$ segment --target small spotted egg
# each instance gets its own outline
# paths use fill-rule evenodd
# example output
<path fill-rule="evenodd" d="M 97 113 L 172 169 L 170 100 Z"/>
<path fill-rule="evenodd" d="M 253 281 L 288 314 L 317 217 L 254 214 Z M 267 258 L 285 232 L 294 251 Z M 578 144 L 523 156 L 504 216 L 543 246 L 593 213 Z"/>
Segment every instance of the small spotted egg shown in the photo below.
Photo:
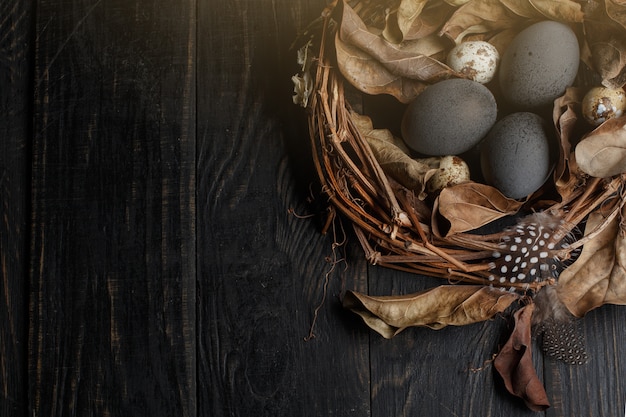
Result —
<path fill-rule="evenodd" d="M 479 83 L 485 84 L 492 80 L 496 72 L 499 61 L 499 54 L 496 48 L 488 42 L 482 41 L 468 41 L 460 44 L 453 48 L 449 53 L 447 57 L 447 63 L 454 71 L 458 72 Z"/>
<path fill-rule="evenodd" d="M 587 122 L 596 127 L 609 119 L 622 116 L 626 108 L 626 94 L 623 89 L 614 89 L 603 87 L 593 87 L 587 92 L 582 101 L 582 110 L 583 116 Z"/>
<path fill-rule="evenodd" d="M 439 192 L 445 188 L 465 182 L 470 181 L 470 171 L 466 162 L 458 156 L 450 155 L 440 157 L 440 158 L 438 171 L 430 179 L 427 183 L 427 188 L 429 192 Z"/>

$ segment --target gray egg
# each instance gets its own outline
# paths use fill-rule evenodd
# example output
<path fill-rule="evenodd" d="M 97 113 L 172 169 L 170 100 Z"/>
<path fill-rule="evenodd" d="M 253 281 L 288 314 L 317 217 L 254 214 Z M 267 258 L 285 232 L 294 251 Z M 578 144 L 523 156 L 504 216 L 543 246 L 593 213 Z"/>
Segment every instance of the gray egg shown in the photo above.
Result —
<path fill-rule="evenodd" d="M 495 122 L 497 114 L 497 106 L 493 94 L 483 85 L 475 81 L 464 79 L 448 79 L 428 87 L 408 106 L 402 121 L 402 135 L 407 145 L 413 150 L 422 154 L 434 156 L 457 155 L 471 149 L 484 137 Z"/>
<path fill-rule="evenodd" d="M 540 116 L 529 112 L 519 112 L 508 115 L 496 123 L 480 145 L 481 153 L 481 169 L 487 183 L 497 188 L 506 196 L 516 199 L 526 197 L 541 187 L 547 178 L 551 169 L 549 135 L 548 126 Z"/>
<path fill-rule="evenodd" d="M 503 96 L 508 102 L 520 110 L 529 110 L 552 105 L 553 101 L 564 93 L 567 87 L 572 85 L 578 70 L 580 54 L 577 38 L 572 29 L 564 24 L 552 21 L 544 21 L 532 25 L 520 32 L 509 45 L 502 57 L 499 72 L 499 81 Z"/>

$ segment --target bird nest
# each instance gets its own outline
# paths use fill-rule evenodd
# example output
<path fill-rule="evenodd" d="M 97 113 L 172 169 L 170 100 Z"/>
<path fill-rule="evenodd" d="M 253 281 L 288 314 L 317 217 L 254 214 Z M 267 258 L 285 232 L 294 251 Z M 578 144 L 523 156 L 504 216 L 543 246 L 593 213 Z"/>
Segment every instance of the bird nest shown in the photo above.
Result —
<path fill-rule="evenodd" d="M 606 8 L 583 11 L 577 2 L 563 2 L 568 10 L 523 13 L 497 0 L 471 0 L 462 6 L 431 1 L 367 2 L 335 2 L 322 12 L 319 30 L 308 30 L 313 36 L 298 53 L 303 72 L 294 78 L 298 95 L 293 99 L 307 108 L 313 160 L 323 190 L 333 211 L 351 223 L 368 261 L 374 265 L 445 279 L 441 286 L 406 296 L 372 296 L 348 291 L 343 304 L 360 315 L 370 327 L 388 339 L 409 326 L 426 326 L 437 329 L 450 325 L 463 325 L 482 321 L 515 306 L 516 330 L 529 338 L 529 325 L 540 327 L 542 322 L 563 322 L 605 304 L 626 304 L 626 272 L 623 259 L 626 248 L 623 220 L 625 180 L 619 161 L 603 161 L 599 155 L 619 153 L 626 146 L 625 117 L 612 118 L 596 128 L 584 123 L 581 111 L 581 100 L 589 85 L 597 82 L 617 88 L 624 72 L 594 50 L 592 41 L 615 26 L 623 38 L 624 26 L 605 24 L 604 31 L 597 29 L 590 16 L 610 19 L 612 2 L 591 2 Z M 371 116 L 360 114 L 359 97 L 381 93 L 394 96 L 404 104 L 441 79 L 467 77 L 451 70 L 443 63 L 443 55 L 417 56 L 424 65 L 441 69 L 413 79 L 395 72 L 372 49 L 365 51 L 348 34 L 363 30 L 370 40 L 392 47 L 398 60 L 408 58 L 403 48 L 411 31 L 402 17 L 409 2 L 413 6 L 412 28 L 416 27 L 416 5 L 422 6 L 423 28 L 434 15 L 439 19 L 430 32 L 455 44 L 472 37 L 500 43 L 502 30 L 480 11 L 502 14 L 501 24 L 518 31 L 538 20 L 560 20 L 575 28 L 580 37 L 583 62 L 589 71 L 555 100 L 549 116 L 554 133 L 555 154 L 550 177 L 538 191 L 519 199 L 509 198 L 494 187 L 474 179 L 436 190 L 429 190 L 428 182 L 437 168 L 423 170 L 411 177 L 411 153 L 407 154 L 393 133 L 399 126 L 374 127 Z M 495 363 L 510 391 L 523 398 L 531 409 L 544 410 L 549 404 L 542 389 L 533 391 L 533 384 L 516 379 L 514 370 L 531 348 L 519 350 L 519 346 L 504 347 Z M 591 164 L 575 151 L 583 143 L 590 143 L 596 169 L 584 169 Z M 370 81 L 378 68 L 388 82 Z M 380 147 L 398 155 L 389 161 Z M 355 71 L 370 73 L 366 81 L 360 80 Z M 458 28 L 472 14 L 474 21 Z M 579 363 L 581 358 L 569 358 L 571 363 Z"/>

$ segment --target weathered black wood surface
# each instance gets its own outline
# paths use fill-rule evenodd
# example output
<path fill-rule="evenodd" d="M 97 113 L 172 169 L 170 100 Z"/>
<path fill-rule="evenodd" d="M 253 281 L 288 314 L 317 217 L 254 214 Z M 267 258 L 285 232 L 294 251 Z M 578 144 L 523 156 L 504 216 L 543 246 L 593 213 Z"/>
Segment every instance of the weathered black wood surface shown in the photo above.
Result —
<path fill-rule="evenodd" d="M 28 240 L 30 215 L 28 211 L 30 195 L 29 171 L 30 151 L 29 145 L 31 133 L 30 124 L 33 33 L 33 1 L 18 2 L 2 0 L 0 6 L 0 222 L 0 303 L 0 416 L 23 416 L 27 408 L 27 391 L 28 303 Z"/>
<path fill-rule="evenodd" d="M 367 265 L 349 229 L 337 225 L 326 237 L 320 233 L 326 206 L 314 179 L 304 112 L 292 104 L 290 76 L 298 70 L 290 45 L 297 33 L 321 12 L 324 1 L 278 0 L 211 2 L 204 0 L 145 1 L 135 0 L 0 0 L 0 269 L 2 279 L 0 309 L 0 415 L 7 416 L 441 416 L 623 416 L 626 397 L 626 308 L 606 305 L 583 319 L 591 360 L 585 366 L 571 367 L 535 355 L 535 362 L 553 405 L 546 413 L 533 413 L 507 394 L 489 362 L 512 325 L 504 318 L 466 327 L 441 330 L 409 329 L 390 341 L 380 338 L 339 305 L 347 288 L 373 294 L 399 294 L 417 291 L 438 282 Z"/>

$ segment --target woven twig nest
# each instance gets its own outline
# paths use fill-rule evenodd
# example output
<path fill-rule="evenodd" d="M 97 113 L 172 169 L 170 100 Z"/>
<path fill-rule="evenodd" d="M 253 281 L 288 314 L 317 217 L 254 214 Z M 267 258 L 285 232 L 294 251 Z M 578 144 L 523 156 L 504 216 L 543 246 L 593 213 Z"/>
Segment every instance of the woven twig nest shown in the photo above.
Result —
<path fill-rule="evenodd" d="M 540 321 L 583 316 L 588 311 L 605 303 L 626 304 L 626 273 L 621 261 L 626 247 L 622 222 L 625 175 L 620 172 L 599 178 L 580 169 L 574 150 L 581 141 L 607 136 L 614 141 L 608 148 L 626 146 L 623 117 L 610 120 L 596 129 L 581 123 L 580 102 L 585 90 L 574 85 L 555 101 L 551 120 L 558 150 L 551 176 L 541 189 L 523 199 L 509 199 L 491 186 L 474 181 L 465 182 L 428 194 L 423 183 L 415 187 L 408 186 L 387 170 L 377 157 L 370 136 L 373 126 L 362 126 L 364 115 L 357 114 L 346 96 L 355 87 L 341 71 L 335 47 L 346 8 L 364 10 L 364 21 L 384 23 L 407 2 L 393 2 L 383 7 L 361 1 L 353 8 L 346 3 L 332 4 L 322 15 L 323 27 L 315 40 L 316 50 L 311 60 L 301 56 L 302 62 L 311 75 L 300 76 L 300 91 L 307 90 L 305 105 L 309 110 L 309 129 L 314 161 L 322 188 L 332 208 L 351 223 L 367 258 L 372 264 L 444 279 L 441 286 L 425 292 L 404 297 L 375 297 L 349 292 L 343 303 L 362 316 L 371 327 L 386 337 L 392 337 L 407 326 L 418 325 L 440 328 L 449 325 L 462 325 L 488 319 L 514 305 L 518 308 L 515 317 L 523 334 L 527 327 Z M 496 362 L 512 392 L 523 397 L 531 409 L 544 409 L 548 403 L 543 392 L 520 393 L 515 386 L 529 381 L 515 381 L 511 369 L 519 365 L 520 358 L 505 347 Z M 449 16 L 474 3 L 502 6 L 499 1 L 472 1 L 458 8 L 450 6 Z M 494 232 L 484 233 L 485 228 L 493 230 L 494 221 L 507 218 L 516 219 Z M 604 83 L 618 83 L 619 79 L 596 69 Z M 571 24 L 584 28 L 584 14 L 581 10 L 579 21 Z M 464 76 L 447 72 L 443 78 Z M 546 299 L 548 307 L 534 301 Z M 311 56 L 312 48 L 302 53 Z M 581 358 L 570 358 L 573 364 Z M 402 317 L 393 315 L 400 310 Z"/>

